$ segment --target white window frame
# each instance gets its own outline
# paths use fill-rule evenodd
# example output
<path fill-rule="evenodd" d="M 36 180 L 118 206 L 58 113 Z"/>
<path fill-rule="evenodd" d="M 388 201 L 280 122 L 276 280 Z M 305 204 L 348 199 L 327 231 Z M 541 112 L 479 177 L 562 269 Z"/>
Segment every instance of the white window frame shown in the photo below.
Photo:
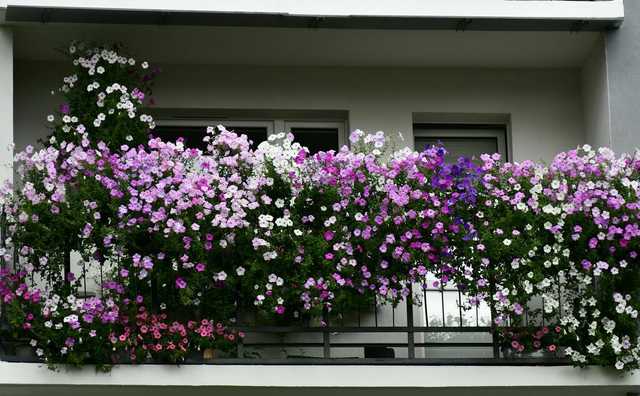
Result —
<path fill-rule="evenodd" d="M 156 121 L 157 126 L 175 126 L 179 127 L 183 126 L 192 127 L 201 127 L 205 128 L 210 126 L 215 127 L 218 125 L 223 125 L 231 129 L 235 127 L 265 127 L 267 130 L 267 137 L 274 133 L 274 121 L 261 121 L 249 120 L 245 121 L 239 120 L 218 120 L 200 119 L 196 120 L 192 119 L 176 120 L 165 120 L 161 119 Z"/>
<path fill-rule="evenodd" d="M 204 127 L 222 125 L 233 130 L 234 127 L 264 127 L 267 131 L 267 137 L 281 132 L 290 133 L 292 129 L 299 128 L 338 129 L 338 145 L 337 150 L 348 144 L 346 121 L 308 120 L 271 119 L 263 120 L 244 120 L 240 118 L 228 119 L 161 119 L 156 120 L 157 126 L 169 126 Z"/>
<path fill-rule="evenodd" d="M 469 139 L 480 138 L 495 138 L 497 143 L 498 153 L 507 161 L 510 157 L 507 142 L 507 126 L 500 124 L 481 124 L 459 123 L 444 124 L 430 123 L 417 123 L 413 125 L 413 135 L 414 145 L 417 138 L 430 138 L 434 139 L 441 138 L 465 138 Z M 451 127 L 451 130 L 446 129 Z"/>
<path fill-rule="evenodd" d="M 283 130 L 287 133 L 291 133 L 292 129 L 299 128 L 307 128 L 311 129 L 315 128 L 320 129 L 338 129 L 338 146 L 336 150 L 339 150 L 342 146 L 348 145 L 348 141 L 346 133 L 346 127 L 345 122 L 332 121 L 284 121 L 284 126 Z"/>

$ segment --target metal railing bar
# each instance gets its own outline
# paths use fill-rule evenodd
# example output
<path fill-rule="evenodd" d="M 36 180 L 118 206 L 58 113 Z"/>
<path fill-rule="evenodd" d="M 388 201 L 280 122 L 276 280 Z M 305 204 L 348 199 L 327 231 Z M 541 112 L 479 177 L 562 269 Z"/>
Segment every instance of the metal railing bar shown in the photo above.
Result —
<path fill-rule="evenodd" d="M 413 303 L 411 295 L 406 297 L 407 321 L 407 342 L 408 358 L 415 358 L 415 343 L 414 328 L 413 307 Z"/>
<path fill-rule="evenodd" d="M 238 359 L 234 358 L 225 359 L 227 358 L 214 359 L 206 362 L 180 363 L 187 365 L 193 364 L 218 365 L 387 365 L 410 366 L 565 366 L 570 365 L 569 360 L 561 358 L 550 358 L 546 359 L 528 358 L 507 359 L 485 358 L 418 358 L 414 359 L 402 358 L 333 358 L 329 359 L 317 358 L 303 358 L 294 357 L 290 358 L 269 359 L 249 358 Z M 148 363 L 151 364 L 163 364 L 161 363 Z"/>
<path fill-rule="evenodd" d="M 558 289 L 558 316 L 560 317 L 564 316 L 562 314 L 562 287 L 559 280 L 559 276 L 557 277 Z"/>
<path fill-rule="evenodd" d="M 248 333 L 320 333 L 324 332 L 335 333 L 405 333 L 410 330 L 408 326 L 400 326 L 392 327 L 388 326 L 374 327 L 301 327 L 279 326 L 260 326 L 256 327 L 248 326 L 238 326 L 237 329 Z M 440 327 L 430 326 L 415 326 L 410 329 L 415 332 L 438 333 L 489 333 L 492 327 L 486 326 L 472 327 L 444 326 Z"/>
<path fill-rule="evenodd" d="M 395 316 L 396 306 L 393 306 L 392 309 L 392 327 L 395 327 Z"/>
<path fill-rule="evenodd" d="M 442 326 L 446 326 L 447 325 L 445 315 L 445 308 L 444 291 L 444 287 L 445 286 L 441 285 L 440 296 L 441 294 L 441 299 L 442 317 Z"/>
<path fill-rule="evenodd" d="M 462 327 L 463 325 L 462 303 L 462 294 L 460 290 L 458 290 L 458 298 L 459 316 L 459 326 Z"/>
<path fill-rule="evenodd" d="M 429 325 L 428 306 L 428 301 L 426 295 L 426 291 L 423 287 L 423 297 L 424 305 L 425 321 L 427 328 Z"/>
<path fill-rule="evenodd" d="M 374 302 L 373 306 L 374 308 L 375 323 L 375 327 L 378 327 L 378 307 L 376 303 Z"/>
<path fill-rule="evenodd" d="M 323 309 L 323 319 L 324 323 L 323 332 L 323 356 L 326 360 L 331 357 L 331 350 L 330 333 L 327 328 L 330 326 L 329 319 L 329 313 L 326 305 Z"/>
<path fill-rule="evenodd" d="M 287 342 L 283 343 L 279 342 L 263 342 L 249 343 L 245 342 L 243 347 L 306 347 L 310 348 L 312 347 L 319 348 L 324 346 L 324 343 L 317 342 L 313 343 L 301 342 Z M 397 342 L 366 342 L 361 343 L 351 342 L 349 343 L 332 343 L 330 348 L 358 348 L 370 346 L 379 346 L 399 348 L 403 348 L 407 346 L 407 343 Z M 493 346 L 491 342 L 467 342 L 463 343 L 433 342 L 419 342 L 414 344 L 417 347 L 483 347 L 489 348 Z"/>

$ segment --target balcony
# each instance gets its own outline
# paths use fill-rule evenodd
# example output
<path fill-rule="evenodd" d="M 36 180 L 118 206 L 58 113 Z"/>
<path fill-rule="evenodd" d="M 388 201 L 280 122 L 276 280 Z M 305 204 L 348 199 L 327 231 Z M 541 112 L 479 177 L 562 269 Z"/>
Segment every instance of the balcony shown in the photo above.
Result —
<path fill-rule="evenodd" d="M 636 193 L 640 158 L 617 157 L 609 150 L 586 147 L 560 154 L 550 168 L 534 162 L 501 163 L 497 154 L 449 162 L 441 145 L 428 145 L 421 153 L 402 149 L 390 157 L 382 156 L 386 136 L 355 131 L 341 150 L 313 154 L 295 143 L 295 138 L 282 132 L 255 150 L 247 138 L 223 127 L 206 129 L 206 151 L 149 137 L 154 119 L 134 113 L 151 93 L 147 63 L 130 62 L 101 47 L 88 52 L 110 70 L 102 84 L 108 93 L 95 93 L 95 65 L 73 64 L 88 85 L 75 84 L 74 77 L 65 78 L 64 103 L 50 120 L 52 132 L 43 150 L 29 148 L 17 156 L 23 172 L 16 199 L 7 190 L 6 225 L 1 227 L 3 273 L 0 282 L 3 301 L 3 384 L 12 391 L 24 385 L 74 387 L 190 385 L 207 387 L 354 388 L 410 387 L 414 389 L 452 387 L 568 387 L 621 390 L 638 383 L 638 375 L 615 376 L 612 369 L 633 371 L 638 365 L 635 340 L 638 313 L 636 257 L 638 205 L 621 205 L 621 190 L 628 197 Z M 586 338 L 592 324 L 575 318 L 597 317 L 607 346 L 606 362 L 599 355 L 601 337 Z M 574 365 L 603 364 L 607 370 L 572 368 L 566 354 Z M 110 99 L 111 119 L 103 113 L 105 97 Z M 110 374 L 95 374 L 93 369 L 115 367 Z M 60 370 L 48 372 L 39 356 Z M 610 237 L 599 229 L 611 220 Z M 96 114 L 71 108 L 88 105 Z M 598 185 L 620 185 L 603 193 Z M 565 167 L 568 157 L 581 172 Z M 91 135 L 84 134 L 86 124 L 95 126 Z M 592 210 L 593 201 L 607 209 Z M 68 134 L 73 122 L 78 134 Z M 569 197 L 573 205 L 558 205 Z"/>

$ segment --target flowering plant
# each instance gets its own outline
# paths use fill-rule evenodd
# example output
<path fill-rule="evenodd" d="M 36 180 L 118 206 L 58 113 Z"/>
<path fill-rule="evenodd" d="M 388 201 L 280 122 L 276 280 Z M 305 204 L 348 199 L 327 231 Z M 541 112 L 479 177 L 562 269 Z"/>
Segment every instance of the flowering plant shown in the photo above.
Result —
<path fill-rule="evenodd" d="M 275 207 L 261 212 L 252 247 L 262 255 L 251 269 L 276 268 L 281 272 L 267 271 L 269 283 L 253 286 L 261 292 L 256 296 L 255 305 L 269 307 L 279 314 L 286 312 L 285 303 L 293 304 L 297 311 L 310 312 L 317 308 L 346 310 L 367 301 L 389 301 L 394 303 L 411 295 L 411 285 L 417 282 L 427 286 L 428 271 L 442 273 L 442 281 L 447 282 L 452 270 L 441 260 L 450 254 L 449 235 L 463 232 L 466 224 L 451 211 L 460 202 L 473 203 L 475 199 L 473 180 L 477 179 L 478 169 L 467 159 L 451 165 L 444 162 L 445 149 L 434 147 L 420 153 L 404 150 L 392 154 L 392 159 L 387 162 L 382 149 L 388 146 L 384 134 L 366 135 L 359 130 L 351 134 L 352 149 L 345 147 L 338 152 L 321 152 L 309 157 L 307 150 L 292 142 L 292 136 L 274 136 L 271 141 L 260 145 L 257 150 L 269 181 L 269 194 L 260 197 L 269 204 L 275 196 Z M 284 139 L 282 150 L 271 142 Z M 282 269 L 291 269 L 286 277 L 282 276 Z"/>
<path fill-rule="evenodd" d="M 113 350 L 104 342 L 120 323 L 121 316 L 118 307 L 111 298 L 97 299 L 99 298 L 78 299 L 71 295 L 63 298 L 56 294 L 51 294 L 45 297 L 39 289 L 29 287 L 26 282 L 24 270 L 13 274 L 3 268 L 0 272 L 0 293 L 2 297 L 4 312 L 12 329 L 12 337 L 27 339 L 34 349 L 37 356 L 52 362 L 80 365 L 86 363 L 94 363 L 102 366 L 111 362 Z"/>
<path fill-rule="evenodd" d="M 638 364 L 637 290 L 638 272 L 632 264 L 637 257 L 638 241 L 638 183 L 639 155 L 617 157 L 608 149 L 593 150 L 587 146 L 558 155 L 550 166 L 527 161 L 520 163 L 501 163 L 498 155 L 484 155 L 482 185 L 478 190 L 479 208 L 468 208 L 462 215 L 473 224 L 474 235 L 470 240 L 456 243 L 455 265 L 458 270 L 457 281 L 465 286 L 471 296 L 470 303 L 475 304 L 486 299 L 496 312 L 496 325 L 527 326 L 527 313 L 533 310 L 542 311 L 537 321 L 554 320 L 561 325 L 565 353 L 577 364 L 615 365 L 619 369 L 636 368 Z"/>
<path fill-rule="evenodd" d="M 72 44 L 74 74 L 66 78 L 60 92 L 65 103 L 49 118 L 52 133 L 41 149 L 29 147 L 16 156 L 21 184 L 15 188 L 4 187 L 1 195 L 6 228 L 1 254 L 0 294 L 11 337 L 29 339 L 37 354 L 50 363 L 107 365 L 125 361 L 183 362 L 191 352 L 214 349 L 232 351 L 243 334 L 234 328 L 240 311 L 250 309 L 278 321 L 309 319 L 331 311 L 341 313 L 372 302 L 420 302 L 413 289 L 455 284 L 467 297 L 465 308 L 486 302 L 492 309 L 494 335 L 517 352 L 563 349 L 576 365 L 598 364 L 631 371 L 640 363 L 637 319 L 639 306 L 637 256 L 640 233 L 640 155 L 615 157 L 610 150 L 584 147 L 561 154 L 548 166 L 535 162 L 503 163 L 497 154 L 482 156 L 481 166 L 466 158 L 447 164 L 444 147 L 432 146 L 419 153 L 408 149 L 393 151 L 385 134 L 351 133 L 349 148 L 312 154 L 290 135 L 276 134 L 253 150 L 247 136 L 220 127 L 209 127 L 201 149 L 186 147 L 182 139 L 172 142 L 153 137 L 154 120 L 140 111 L 150 100 L 153 70 L 112 48 L 84 48 Z"/>
<path fill-rule="evenodd" d="M 152 69 L 147 62 L 137 62 L 133 57 L 125 55 L 117 45 L 112 48 L 104 47 L 90 47 L 83 43 L 72 43 L 67 51 L 72 58 L 73 72 L 63 79 L 63 84 L 58 90 L 64 98 L 57 112 L 48 116 L 47 121 L 51 123 L 52 131 L 49 143 L 57 147 L 63 142 L 77 146 L 92 143 L 104 142 L 112 149 L 116 149 L 125 141 L 132 145 L 145 144 L 148 140 L 148 129 L 152 129 L 155 125 L 152 117 L 140 112 L 141 105 L 155 103 L 151 97 L 153 80 L 160 69 Z"/>
<path fill-rule="evenodd" d="M 562 330 L 561 326 L 547 326 L 537 327 L 533 326 L 528 328 L 504 328 L 500 329 L 500 335 L 502 338 L 504 347 L 518 353 L 528 353 L 543 352 L 554 353 L 558 351 Z"/>

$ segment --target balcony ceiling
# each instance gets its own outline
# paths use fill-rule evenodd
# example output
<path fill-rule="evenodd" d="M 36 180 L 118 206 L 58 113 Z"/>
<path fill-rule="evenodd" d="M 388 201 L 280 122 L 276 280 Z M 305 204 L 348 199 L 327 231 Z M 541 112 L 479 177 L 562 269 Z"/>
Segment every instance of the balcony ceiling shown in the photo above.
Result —
<path fill-rule="evenodd" d="M 234 27 L 88 24 L 24 23 L 14 25 L 15 57 L 21 60 L 51 61 L 63 59 L 59 50 L 73 40 L 124 43 L 133 54 L 160 64 L 192 64 L 290 66 L 452 67 L 509 68 L 569 68 L 580 67 L 599 38 L 599 32 L 503 32 L 491 31 L 330 29 L 295 28 Z"/>

